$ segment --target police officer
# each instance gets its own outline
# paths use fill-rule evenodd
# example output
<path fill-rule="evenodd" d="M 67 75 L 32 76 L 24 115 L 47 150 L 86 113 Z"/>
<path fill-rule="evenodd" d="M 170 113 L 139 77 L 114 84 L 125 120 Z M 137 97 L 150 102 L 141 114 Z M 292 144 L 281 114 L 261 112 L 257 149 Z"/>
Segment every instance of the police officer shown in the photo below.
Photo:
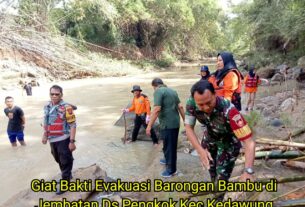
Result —
<path fill-rule="evenodd" d="M 48 140 L 51 148 L 51 152 L 55 160 L 59 165 L 62 175 L 62 179 L 69 181 L 72 177 L 73 158 L 72 153 L 76 148 L 75 142 L 76 128 L 76 121 L 73 109 L 77 108 L 67 103 L 62 100 L 63 94 L 63 89 L 57 85 L 53 85 L 50 89 L 50 96 L 51 100 L 44 108 L 44 131 L 42 141 L 43 144 L 46 144 Z M 60 194 L 64 193 L 58 187 L 56 194 Z"/>
<path fill-rule="evenodd" d="M 187 100 L 186 107 L 185 127 L 187 136 L 189 140 L 197 151 L 199 155 L 202 165 L 208 168 L 212 181 L 217 183 L 218 180 L 229 180 L 233 168 L 241 147 L 241 141 L 245 146 L 245 170 L 241 177 L 241 180 L 252 179 L 254 158 L 255 158 L 255 143 L 252 138 L 252 133 L 247 123 L 243 117 L 230 101 L 221 97 L 215 96 L 215 91 L 212 84 L 207 81 L 199 81 L 191 87 L 191 97 Z M 203 140 L 200 144 L 194 130 L 196 119 L 207 128 L 204 134 Z"/>

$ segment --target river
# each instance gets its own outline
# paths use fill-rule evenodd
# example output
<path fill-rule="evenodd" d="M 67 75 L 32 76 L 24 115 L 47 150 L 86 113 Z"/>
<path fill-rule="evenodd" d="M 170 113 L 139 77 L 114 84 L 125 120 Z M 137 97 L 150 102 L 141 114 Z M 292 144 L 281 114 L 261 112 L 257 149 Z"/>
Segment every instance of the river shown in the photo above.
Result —
<path fill-rule="evenodd" d="M 153 89 L 151 86 L 151 80 L 155 77 L 160 77 L 170 87 L 174 88 L 178 93 L 183 104 L 185 104 L 186 98 L 190 95 L 189 91 L 192 84 L 199 80 L 199 67 L 185 67 L 183 68 L 174 68 L 169 71 L 153 72 L 144 72 L 140 74 L 132 76 L 77 80 L 58 82 L 64 89 L 64 100 L 77 106 L 78 108 L 75 112 L 77 119 L 77 149 L 74 153 L 74 168 L 85 167 L 95 163 L 99 164 L 107 173 L 111 178 L 123 178 L 128 179 L 134 176 L 139 176 L 149 166 L 150 162 L 156 155 L 156 151 L 153 147 L 151 142 L 137 142 L 133 144 L 123 145 L 121 139 L 124 133 L 124 127 L 113 126 L 121 114 L 121 109 L 125 107 L 132 99 L 131 89 L 133 84 L 140 84 L 143 92 L 150 97 L 151 103 L 153 100 Z M 36 178 L 43 179 L 49 179 L 59 173 L 59 169 L 50 152 L 50 146 L 41 144 L 42 129 L 40 125 L 42 121 L 44 104 L 49 100 L 49 88 L 54 82 L 33 88 L 33 97 L 28 97 L 21 93 L 21 89 L 13 91 L 3 91 L 0 96 L 4 107 L 4 97 L 11 94 L 15 99 L 15 104 L 19 106 L 24 110 L 26 119 L 25 135 L 26 147 L 18 146 L 16 149 L 11 147 L 6 133 L 7 119 L 3 112 L 0 118 L 1 122 L 0 129 L 0 184 L 1 188 L 0 205 L 21 190 L 29 188 L 31 180 Z"/>

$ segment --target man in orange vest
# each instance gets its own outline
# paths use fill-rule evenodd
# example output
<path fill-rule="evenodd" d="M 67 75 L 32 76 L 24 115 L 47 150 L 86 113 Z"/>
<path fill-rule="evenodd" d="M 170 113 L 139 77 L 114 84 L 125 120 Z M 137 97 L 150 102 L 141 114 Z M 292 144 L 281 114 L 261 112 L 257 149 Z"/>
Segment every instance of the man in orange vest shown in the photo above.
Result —
<path fill-rule="evenodd" d="M 255 68 L 254 65 L 251 65 L 249 72 L 246 76 L 244 80 L 245 87 L 245 91 L 248 95 L 248 99 L 247 104 L 245 111 L 252 110 L 253 110 L 254 102 L 255 99 L 258 86 L 261 82 L 261 81 L 259 78 L 259 77 L 254 71 Z"/>
<path fill-rule="evenodd" d="M 148 124 L 150 120 L 151 109 L 150 108 L 150 102 L 147 96 L 141 93 L 142 91 L 139 85 L 134 85 L 132 91 L 131 91 L 134 95 L 134 99 L 133 99 L 131 107 L 127 109 L 123 109 L 124 114 L 125 113 L 134 111 L 136 115 L 134 122 L 134 127 L 132 135 L 132 139 L 131 142 L 135 142 L 137 139 L 138 134 L 140 129 L 142 125 L 146 130 Z M 153 128 L 151 130 L 151 137 L 154 145 L 157 146 L 158 144 L 158 139 L 155 132 Z"/>
<path fill-rule="evenodd" d="M 217 70 L 209 80 L 212 83 L 215 90 L 217 96 L 223 97 L 231 101 L 240 112 L 241 109 L 241 87 L 242 89 L 241 82 L 243 78 L 243 77 L 237 68 L 235 61 L 232 54 L 228 52 L 222 52 L 217 55 Z"/>

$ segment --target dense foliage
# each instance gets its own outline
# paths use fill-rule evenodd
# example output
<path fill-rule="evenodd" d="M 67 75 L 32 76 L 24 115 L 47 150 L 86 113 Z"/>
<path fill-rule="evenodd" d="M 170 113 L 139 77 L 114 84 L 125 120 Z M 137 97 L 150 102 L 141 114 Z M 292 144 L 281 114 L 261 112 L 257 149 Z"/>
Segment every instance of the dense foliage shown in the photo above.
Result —
<path fill-rule="evenodd" d="M 117 47 L 129 45 L 139 50 L 145 57 L 158 60 L 161 65 L 165 65 L 178 59 L 197 59 L 204 56 L 215 56 L 216 51 L 223 50 L 233 51 L 235 55 L 247 57 L 250 61 L 264 65 L 276 60 L 293 61 L 304 55 L 305 37 L 305 0 L 245 0 L 240 4 L 232 6 L 233 17 L 224 12 L 215 0 L 33 0 L 19 0 L 19 23 L 35 26 L 40 30 L 49 30 L 62 33 L 81 40 L 85 40 L 92 43 L 110 47 Z"/>

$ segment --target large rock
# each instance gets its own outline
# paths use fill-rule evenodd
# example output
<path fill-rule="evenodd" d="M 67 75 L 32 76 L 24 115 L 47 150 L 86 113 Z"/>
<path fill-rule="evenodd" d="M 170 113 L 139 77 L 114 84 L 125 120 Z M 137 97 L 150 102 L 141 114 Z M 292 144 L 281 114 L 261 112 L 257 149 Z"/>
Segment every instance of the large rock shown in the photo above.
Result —
<path fill-rule="evenodd" d="M 303 67 L 304 69 L 305 65 L 305 56 L 304 56 L 298 59 L 298 65 L 299 67 Z"/>
<path fill-rule="evenodd" d="M 277 84 L 278 83 L 282 83 L 285 79 L 284 75 L 279 73 L 276 73 L 271 79 L 271 85 Z"/>
<path fill-rule="evenodd" d="M 57 195 L 53 192 L 34 192 L 30 189 L 28 189 L 18 193 L 5 203 L 3 206 L 8 207 L 28 207 L 39 206 L 39 199 L 42 198 L 43 200 L 54 201 L 61 201 L 64 197 L 68 201 L 77 201 L 80 199 L 85 200 L 94 192 L 67 192 L 61 195 Z M 108 178 L 106 172 L 98 166 L 94 164 L 94 165 L 84 168 L 79 168 L 73 172 L 73 177 L 72 181 L 75 181 L 75 179 L 80 179 L 81 181 L 90 179 L 93 181 L 97 179 L 102 179 L 108 182 L 113 179 Z M 58 176 L 51 180 L 55 180 L 60 177 Z M 95 182 L 93 182 L 93 188 L 95 188 Z"/>
<path fill-rule="evenodd" d="M 273 113 L 273 111 L 271 107 L 267 107 L 263 109 L 262 108 L 262 112 L 263 116 L 267 117 L 272 115 Z"/>
<path fill-rule="evenodd" d="M 273 77 L 276 72 L 276 70 L 274 66 L 273 65 L 269 65 L 271 66 L 268 66 L 260 68 L 259 69 L 257 72 L 257 73 L 259 76 L 259 77 L 268 79 Z"/>
<path fill-rule="evenodd" d="M 266 105 L 269 106 L 278 106 L 280 103 L 280 101 L 278 97 L 272 96 L 266 96 L 268 97 L 261 98 L 260 101 Z"/>
<path fill-rule="evenodd" d="M 125 115 L 123 113 L 121 116 L 115 123 L 114 125 L 117 126 L 121 126 L 125 127 L 125 121 L 126 121 L 127 139 L 131 139 L 132 133 L 134 126 L 135 113 L 125 113 Z M 140 140 L 151 141 L 153 140 L 149 137 L 147 137 L 144 127 L 141 127 L 137 139 Z M 160 134 L 159 123 L 158 118 L 153 127 L 156 133 L 158 138 L 160 139 Z M 127 105 L 126 108 L 129 108 L 131 104 L 131 103 Z M 123 117 L 125 116 L 125 118 Z"/>
<path fill-rule="evenodd" d="M 280 107 L 280 108 L 282 111 L 286 111 L 288 110 L 292 111 L 296 103 L 296 100 L 292 98 L 289 98 L 284 101 L 282 103 Z"/>
<path fill-rule="evenodd" d="M 294 79 L 298 79 L 296 78 L 300 76 L 299 75 L 303 72 L 303 69 L 301 67 L 297 66 L 292 68 L 291 67 L 292 74 L 292 78 Z"/>
<path fill-rule="evenodd" d="M 283 74 L 285 74 L 289 67 L 287 65 L 283 64 L 281 65 L 279 65 L 275 68 L 276 72 Z"/>

